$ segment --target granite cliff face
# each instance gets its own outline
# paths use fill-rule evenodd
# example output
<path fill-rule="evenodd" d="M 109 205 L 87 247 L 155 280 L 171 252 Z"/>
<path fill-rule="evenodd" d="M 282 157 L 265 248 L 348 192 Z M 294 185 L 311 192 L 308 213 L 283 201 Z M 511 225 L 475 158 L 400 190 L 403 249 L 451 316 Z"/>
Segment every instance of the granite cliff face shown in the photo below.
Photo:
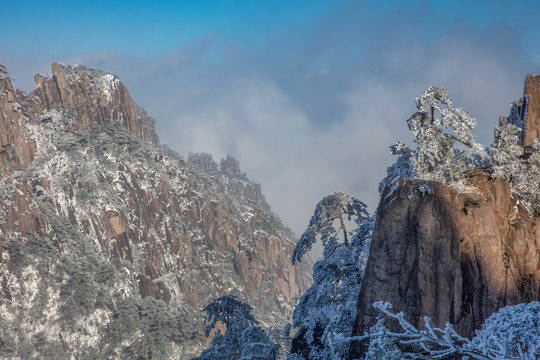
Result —
<path fill-rule="evenodd" d="M 394 312 L 404 312 L 406 318 L 414 327 L 423 328 L 423 316 L 429 316 L 435 326 L 443 328 L 447 321 L 463 336 L 472 337 L 484 320 L 501 307 L 540 300 L 540 218 L 529 214 L 506 180 L 492 177 L 488 170 L 479 169 L 466 174 L 464 191 L 460 192 L 441 183 L 418 180 L 402 180 L 395 192 L 387 188 L 383 194 L 378 208 L 370 252 L 359 296 L 353 335 L 361 335 L 372 327 L 381 313 L 371 306 L 378 300 L 391 302 Z M 526 79 L 525 97 L 514 105 L 519 114 L 518 124 L 524 129 L 523 146 L 529 146 L 534 138 L 538 137 L 540 126 L 540 78 L 528 75 Z M 348 357 L 353 360 L 362 354 L 365 344 L 353 343 Z M 388 326 L 393 330 L 400 330 L 396 323 Z"/>
<path fill-rule="evenodd" d="M 203 340 L 203 314 L 198 310 L 215 297 L 233 293 L 254 307 L 255 316 L 266 321 L 265 326 L 282 325 L 291 311 L 294 301 L 309 284 L 309 263 L 299 267 L 291 266 L 289 258 L 294 246 L 293 235 L 269 209 L 259 187 L 242 174 L 237 161 L 229 157 L 218 166 L 208 154 L 194 154 L 186 161 L 158 142 L 152 119 L 135 106 L 123 84 L 114 76 L 95 69 L 52 64 L 53 76 L 50 80 L 36 74 L 37 88 L 29 94 L 13 89 L 6 68 L 0 67 L 0 167 L 0 194 L 3 204 L 0 211 L 0 322 L 4 330 L 0 338 L 0 355 L 8 357 L 33 358 L 187 358 L 200 352 Z"/>
<path fill-rule="evenodd" d="M 423 316 L 430 316 L 436 326 L 442 327 L 449 321 L 461 335 L 471 336 L 484 320 L 499 308 L 540 299 L 540 235 L 535 232 L 540 219 L 531 219 L 525 209 L 511 192 L 508 183 L 501 179 L 490 179 L 488 173 L 478 172 L 467 179 L 467 191 L 461 194 L 454 189 L 436 182 L 427 182 L 433 193 L 424 195 L 417 189 L 426 182 L 416 180 L 404 182 L 392 195 L 382 202 L 378 212 L 370 254 L 359 298 L 356 333 L 362 333 L 374 325 L 380 313 L 371 306 L 375 301 L 382 300 L 391 302 L 396 311 L 404 311 L 409 321 L 416 326 L 423 326 Z"/>
<path fill-rule="evenodd" d="M 525 146 L 530 146 L 533 140 L 540 137 L 540 75 L 534 76 L 530 74 L 526 76 L 523 98 L 524 106 L 524 111 L 522 111 L 525 123 L 524 140 L 523 142 Z"/>

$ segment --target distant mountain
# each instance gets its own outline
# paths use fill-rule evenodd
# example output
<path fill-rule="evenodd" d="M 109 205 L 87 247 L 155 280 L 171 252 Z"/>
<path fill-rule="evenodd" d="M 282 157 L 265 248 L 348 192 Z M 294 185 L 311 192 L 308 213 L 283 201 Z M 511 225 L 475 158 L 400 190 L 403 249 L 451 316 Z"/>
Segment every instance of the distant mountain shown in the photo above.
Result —
<path fill-rule="evenodd" d="M 241 172 L 238 162 L 229 156 L 218 165 L 209 154 L 191 154 L 187 161 L 158 142 L 153 120 L 132 101 L 127 90 L 117 77 L 92 68 L 52 64 L 53 78 L 35 75 L 37 88 L 29 94 L 14 89 L 6 69 L 0 66 L 0 246 L 0 355 L 9 358 L 41 359 L 150 358 L 189 358 L 202 350 L 204 317 L 200 309 L 214 298 L 232 293 L 253 306 L 255 316 L 267 326 L 282 326 L 290 314 L 295 301 L 310 283 L 310 262 L 292 266 L 290 258 L 295 245 L 294 236 L 271 211 L 258 185 Z"/>

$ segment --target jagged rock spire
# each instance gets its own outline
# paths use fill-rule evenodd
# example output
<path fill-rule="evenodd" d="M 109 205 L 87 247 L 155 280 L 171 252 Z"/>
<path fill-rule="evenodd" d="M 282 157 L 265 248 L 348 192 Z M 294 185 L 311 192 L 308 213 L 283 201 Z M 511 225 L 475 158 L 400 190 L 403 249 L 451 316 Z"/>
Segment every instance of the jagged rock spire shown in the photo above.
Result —
<path fill-rule="evenodd" d="M 71 66 L 55 63 L 51 65 L 53 74 L 52 78 L 47 78 L 37 73 L 34 77 L 37 87 L 27 95 L 24 91 L 14 89 L 7 68 L 0 64 L 0 167 L 13 166 L 17 167 L 27 165 L 33 160 L 36 147 L 28 132 L 27 124 L 37 123 L 42 112 L 62 107 L 67 108 L 74 112 L 76 121 L 75 128 L 79 130 L 82 126 L 94 123 L 102 123 L 108 120 L 119 121 L 135 136 L 155 143 L 159 142 L 154 126 L 153 119 L 149 118 L 145 111 L 135 105 L 126 88 L 117 77 L 97 69 L 83 66 Z"/>
<path fill-rule="evenodd" d="M 158 143 L 158 138 L 155 132 L 154 125 L 145 112 L 136 107 L 125 86 L 116 76 L 91 67 L 62 65 L 54 62 L 51 67 L 53 72 L 52 79 L 47 79 L 40 75 L 33 77 L 38 87 L 31 92 L 29 96 L 39 98 L 43 106 L 49 110 L 65 104 L 77 112 L 78 127 L 95 122 L 101 123 L 105 120 L 119 120 L 132 133 L 137 137 Z"/>

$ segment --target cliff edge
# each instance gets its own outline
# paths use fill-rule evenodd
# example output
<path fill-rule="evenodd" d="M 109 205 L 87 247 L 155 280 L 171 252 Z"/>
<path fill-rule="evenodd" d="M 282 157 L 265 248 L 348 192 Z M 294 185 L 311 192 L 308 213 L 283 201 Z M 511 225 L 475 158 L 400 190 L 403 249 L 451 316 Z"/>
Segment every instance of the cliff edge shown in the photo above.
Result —
<path fill-rule="evenodd" d="M 400 178 L 398 185 L 394 187 L 389 186 L 383 191 L 377 212 L 370 251 L 358 299 L 356 316 L 352 335 L 364 335 L 383 314 L 372 306 L 375 301 L 391 302 L 394 313 L 403 312 L 406 320 L 419 329 L 424 327 L 424 316 L 431 318 L 433 327 L 443 328 L 447 322 L 462 336 L 472 338 L 487 318 L 502 307 L 540 300 L 540 217 L 520 200 L 519 191 L 512 190 L 508 180 L 494 177 L 492 169 L 476 168 L 465 173 L 460 191 L 439 182 Z M 512 104 L 510 117 L 501 119 L 501 125 L 511 124 L 522 133 L 514 138 L 525 151 L 514 161 L 523 163 L 529 158 L 540 128 L 540 76 L 526 75 L 524 97 Z M 353 341 L 348 355 L 350 359 L 359 358 L 364 352 L 367 344 Z M 402 331 L 397 323 L 390 321 L 387 325 L 392 331 Z M 533 171 L 534 163 L 526 171 Z"/>

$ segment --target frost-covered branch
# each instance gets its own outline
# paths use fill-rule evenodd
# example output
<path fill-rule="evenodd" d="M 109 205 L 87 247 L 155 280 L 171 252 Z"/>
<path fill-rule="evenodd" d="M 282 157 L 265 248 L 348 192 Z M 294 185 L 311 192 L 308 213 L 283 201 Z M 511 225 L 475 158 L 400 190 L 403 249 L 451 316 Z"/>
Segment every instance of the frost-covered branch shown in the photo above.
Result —
<path fill-rule="evenodd" d="M 405 319 L 403 312 L 395 314 L 390 311 L 392 305 L 387 302 L 378 301 L 372 305 L 381 311 L 390 318 L 397 320 L 400 326 L 405 331 L 401 333 L 387 332 L 386 335 L 399 339 L 401 344 L 418 344 L 427 355 L 419 354 L 405 354 L 413 358 L 420 359 L 422 358 L 431 359 L 443 358 L 452 355 L 465 355 L 470 356 L 474 359 L 485 360 L 489 360 L 490 358 L 472 351 L 467 348 L 467 344 L 470 344 L 470 340 L 462 337 L 454 331 L 449 323 L 446 324 L 444 329 L 436 328 L 432 328 L 430 317 L 424 317 L 425 325 L 426 330 L 418 330 Z"/>
<path fill-rule="evenodd" d="M 448 185 L 454 185 L 459 187 L 459 181 L 464 172 L 487 161 L 488 155 L 484 147 L 476 142 L 473 130 L 476 125 L 476 119 L 466 111 L 460 108 L 453 108 L 451 95 L 443 88 L 429 87 L 423 95 L 416 99 L 417 111 L 407 121 L 409 128 L 415 136 L 416 149 L 410 149 L 405 144 L 399 143 L 391 147 L 391 153 L 398 156 L 396 163 L 387 169 L 388 175 L 380 184 L 380 193 L 388 186 L 396 187 L 399 177 L 439 181 Z M 459 143 L 466 147 L 467 151 L 454 148 L 455 143 Z M 441 117 L 436 117 L 437 112 Z M 394 192 L 390 190 L 388 194 Z"/>
<path fill-rule="evenodd" d="M 403 332 L 392 332 L 387 329 L 383 331 L 384 336 L 403 345 L 415 345 L 421 350 L 414 352 L 404 352 L 403 357 L 413 359 L 441 359 L 451 356 L 460 356 L 464 359 L 491 360 L 537 360 L 540 356 L 540 303 L 536 302 L 507 307 L 500 310 L 487 319 L 483 326 L 472 340 L 463 337 L 453 330 L 451 324 L 447 323 L 443 329 L 432 327 L 430 317 L 425 317 L 425 330 L 418 330 L 405 319 L 402 312 L 396 313 L 391 312 L 391 303 L 379 301 L 372 305 L 388 317 L 397 321 Z M 381 327 L 380 327 L 361 338 L 375 338 L 381 336 Z"/>

